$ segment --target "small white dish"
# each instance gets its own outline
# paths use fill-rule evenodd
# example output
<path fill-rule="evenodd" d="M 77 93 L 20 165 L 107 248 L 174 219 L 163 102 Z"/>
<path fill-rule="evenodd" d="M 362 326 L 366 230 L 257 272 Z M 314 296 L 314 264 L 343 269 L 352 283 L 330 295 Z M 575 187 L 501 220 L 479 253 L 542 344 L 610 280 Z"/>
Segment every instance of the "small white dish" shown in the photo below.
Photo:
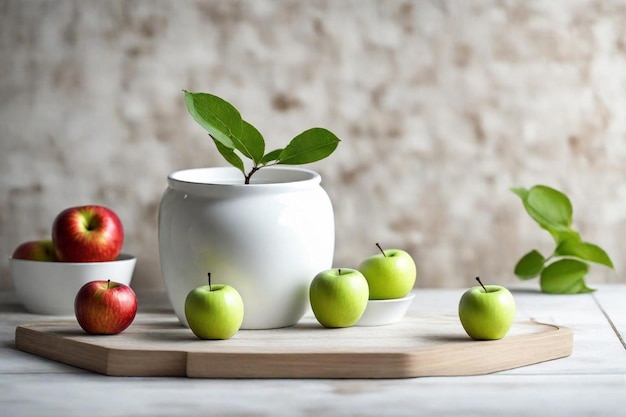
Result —
<path fill-rule="evenodd" d="M 37 314 L 56 315 L 74 315 L 74 298 L 78 291 L 85 283 L 96 280 L 110 280 L 128 285 L 130 284 L 136 261 L 136 257 L 126 254 L 121 254 L 115 261 L 103 262 L 88 262 L 80 263 L 52 262 L 16 259 L 9 259 L 11 273 L 17 296 L 28 312 Z"/>
<path fill-rule="evenodd" d="M 378 326 L 391 324 L 400 321 L 406 313 L 414 298 L 415 294 L 410 292 L 408 295 L 402 298 L 395 299 L 373 300 L 368 300 L 366 309 L 356 325 L 357 326 Z"/>

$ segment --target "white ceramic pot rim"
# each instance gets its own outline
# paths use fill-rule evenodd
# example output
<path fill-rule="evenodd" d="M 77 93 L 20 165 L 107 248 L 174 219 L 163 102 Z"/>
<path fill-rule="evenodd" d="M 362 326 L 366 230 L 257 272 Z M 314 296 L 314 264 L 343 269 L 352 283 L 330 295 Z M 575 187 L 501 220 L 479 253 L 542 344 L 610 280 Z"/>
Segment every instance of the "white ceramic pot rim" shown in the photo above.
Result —
<path fill-rule="evenodd" d="M 320 175 L 316 172 L 308 169 L 280 166 L 272 166 L 259 169 L 252 177 L 250 184 L 244 184 L 244 175 L 237 168 L 231 167 L 214 167 L 187 169 L 173 172 L 168 176 L 168 180 L 179 182 L 218 185 L 254 187 L 266 187 L 282 183 L 305 182 L 310 182 L 319 183 L 321 179 Z"/>
<path fill-rule="evenodd" d="M 209 187 L 213 189 L 231 190 L 265 192 L 311 188 L 318 186 L 321 182 L 321 177 L 317 172 L 302 168 L 273 166 L 261 168 L 252 176 L 250 184 L 245 184 L 242 172 L 233 167 L 215 167 L 187 169 L 173 172 L 168 177 L 168 184 L 173 189 L 185 192 L 191 192 L 198 191 L 198 187 Z"/>

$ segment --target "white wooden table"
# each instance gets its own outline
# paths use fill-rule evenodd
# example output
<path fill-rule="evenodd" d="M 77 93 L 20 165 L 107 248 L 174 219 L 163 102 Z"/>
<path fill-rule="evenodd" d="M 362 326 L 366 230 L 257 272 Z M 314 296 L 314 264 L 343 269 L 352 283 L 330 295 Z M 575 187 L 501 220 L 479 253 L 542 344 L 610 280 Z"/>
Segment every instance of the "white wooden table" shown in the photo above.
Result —
<path fill-rule="evenodd" d="M 517 416 L 626 416 L 626 285 L 601 285 L 596 293 L 572 296 L 541 295 L 534 287 L 514 289 L 519 321 L 530 318 L 569 327 L 574 331 L 573 355 L 565 358 L 489 375 L 468 377 L 439 377 L 386 380 L 211 380 L 203 379 L 106 377 L 15 350 L 15 327 L 19 324 L 48 320 L 52 318 L 26 313 L 13 293 L 0 293 L 0 417 L 33 416 L 203 416 L 214 415 L 237 416 L 390 416 L 394 415 L 483 417 L 496 415 Z M 417 289 L 412 309 L 454 315 L 463 290 Z M 140 294 L 140 314 L 173 314 L 163 294 Z"/>

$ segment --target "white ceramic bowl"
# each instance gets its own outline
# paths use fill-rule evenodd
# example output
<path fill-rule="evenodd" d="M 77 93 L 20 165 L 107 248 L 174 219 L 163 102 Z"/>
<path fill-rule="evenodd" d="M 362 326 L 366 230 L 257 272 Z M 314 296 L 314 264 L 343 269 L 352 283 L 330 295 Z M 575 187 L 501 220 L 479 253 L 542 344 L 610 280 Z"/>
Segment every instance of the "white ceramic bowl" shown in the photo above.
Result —
<path fill-rule="evenodd" d="M 366 309 L 356 325 L 359 326 L 378 326 L 391 324 L 400 321 L 406 313 L 414 298 L 415 294 L 411 293 L 405 297 L 396 299 L 374 300 L 369 300 Z"/>
<path fill-rule="evenodd" d="M 128 285 L 130 283 L 136 262 L 136 257 L 126 254 L 121 254 L 115 261 L 105 262 L 74 263 L 35 261 L 10 258 L 10 269 L 15 289 L 18 297 L 28 312 L 37 314 L 58 315 L 74 315 L 74 299 L 76 294 L 85 283 L 96 280 L 110 280 Z"/>

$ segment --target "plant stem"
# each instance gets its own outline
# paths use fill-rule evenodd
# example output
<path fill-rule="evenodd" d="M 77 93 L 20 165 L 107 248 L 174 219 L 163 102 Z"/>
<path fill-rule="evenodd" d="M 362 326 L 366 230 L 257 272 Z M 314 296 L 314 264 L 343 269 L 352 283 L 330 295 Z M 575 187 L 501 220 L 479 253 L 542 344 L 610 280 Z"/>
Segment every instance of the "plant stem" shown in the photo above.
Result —
<path fill-rule="evenodd" d="M 482 287 L 484 290 L 486 294 L 488 292 L 486 288 L 481 281 L 479 277 L 476 277 L 476 279 Z"/>
<path fill-rule="evenodd" d="M 380 251 L 383 255 L 384 257 L 388 257 L 387 256 L 382 248 L 379 243 L 376 243 L 376 245 Z"/>
<path fill-rule="evenodd" d="M 249 184 L 250 182 L 250 180 L 253 174 L 257 172 L 261 167 L 256 166 L 251 169 L 251 171 L 246 175 L 244 175 L 245 179 L 245 184 Z"/>
<path fill-rule="evenodd" d="M 212 273 L 208 272 L 208 279 L 209 291 L 212 291 L 211 282 L 211 274 Z"/>
<path fill-rule="evenodd" d="M 258 166 L 254 166 L 251 170 L 246 176 L 244 173 L 245 183 L 245 184 L 249 184 L 252 176 L 254 174 L 262 168 L 264 167 L 276 165 L 280 162 L 277 160 L 272 163 L 267 163 L 263 165 Z"/>

